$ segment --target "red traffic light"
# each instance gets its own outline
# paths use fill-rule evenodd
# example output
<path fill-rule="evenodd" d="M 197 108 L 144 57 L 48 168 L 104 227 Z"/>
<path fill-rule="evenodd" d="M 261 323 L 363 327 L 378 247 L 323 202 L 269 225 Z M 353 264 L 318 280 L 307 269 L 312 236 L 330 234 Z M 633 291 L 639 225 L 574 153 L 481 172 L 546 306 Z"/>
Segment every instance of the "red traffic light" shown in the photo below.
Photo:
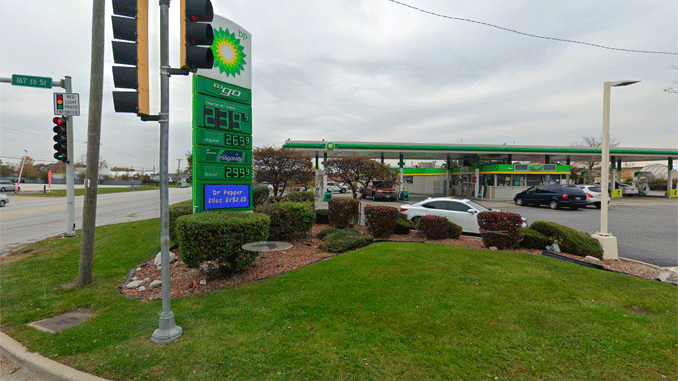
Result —
<path fill-rule="evenodd" d="M 53 123 L 54 123 L 58 126 L 64 126 L 65 123 L 65 119 L 60 117 L 54 117 L 53 119 Z"/>

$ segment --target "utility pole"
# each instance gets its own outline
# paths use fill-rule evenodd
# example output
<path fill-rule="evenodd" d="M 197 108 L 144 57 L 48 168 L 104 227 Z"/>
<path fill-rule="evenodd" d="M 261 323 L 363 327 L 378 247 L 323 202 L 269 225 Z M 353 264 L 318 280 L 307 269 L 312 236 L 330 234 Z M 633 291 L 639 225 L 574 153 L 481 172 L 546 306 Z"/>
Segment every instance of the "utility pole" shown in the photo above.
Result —
<path fill-rule="evenodd" d="M 180 172 L 180 165 L 181 159 L 176 159 L 178 160 L 178 163 L 177 174 L 181 173 Z"/>
<path fill-rule="evenodd" d="M 92 271 L 96 218 L 96 212 L 98 181 L 98 173 L 103 87 L 104 49 L 105 0 L 93 0 L 92 36 L 91 59 L 90 94 L 88 120 L 87 159 L 86 176 L 84 186 L 84 203 L 82 236 L 78 280 L 78 285 L 82 287 L 92 282 Z"/>
<path fill-rule="evenodd" d="M 23 158 L 22 163 L 19 174 L 17 184 L 15 190 L 15 194 L 17 193 L 19 188 L 22 174 L 23 169 L 27 156 L 27 151 L 28 150 L 24 149 L 25 154 Z"/>

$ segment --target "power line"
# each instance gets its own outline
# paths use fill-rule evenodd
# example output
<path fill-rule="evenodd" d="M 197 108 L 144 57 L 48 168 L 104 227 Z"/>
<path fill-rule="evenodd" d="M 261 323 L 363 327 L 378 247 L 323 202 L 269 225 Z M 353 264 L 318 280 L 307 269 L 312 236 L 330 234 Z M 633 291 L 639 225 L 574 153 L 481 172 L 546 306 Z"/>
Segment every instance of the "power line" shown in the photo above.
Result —
<path fill-rule="evenodd" d="M 444 15 L 426 10 L 394 0 L 386 0 L 393 3 L 416 10 L 417 11 L 439 17 L 449 19 L 474 23 L 495 28 L 517 34 L 530 37 L 549 40 L 578 44 L 605 49 L 610 50 L 637 53 L 653 54 L 674 55 L 678 55 L 678 52 L 652 51 L 618 48 L 612 47 L 580 41 L 564 39 L 553 37 L 541 36 L 523 32 L 483 22 L 474 20 L 450 16 Z"/>

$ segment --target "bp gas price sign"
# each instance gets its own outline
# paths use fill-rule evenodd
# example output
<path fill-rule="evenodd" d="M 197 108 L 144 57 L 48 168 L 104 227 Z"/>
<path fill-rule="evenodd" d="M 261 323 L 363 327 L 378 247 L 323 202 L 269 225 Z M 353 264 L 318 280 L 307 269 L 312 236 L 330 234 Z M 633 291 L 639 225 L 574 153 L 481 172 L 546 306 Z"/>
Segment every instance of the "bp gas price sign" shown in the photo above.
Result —
<path fill-rule="evenodd" d="M 193 206 L 195 212 L 218 210 L 252 210 L 252 181 L 253 177 L 252 162 L 252 126 L 250 90 L 196 75 L 193 79 L 193 176 L 194 180 L 193 193 Z"/>

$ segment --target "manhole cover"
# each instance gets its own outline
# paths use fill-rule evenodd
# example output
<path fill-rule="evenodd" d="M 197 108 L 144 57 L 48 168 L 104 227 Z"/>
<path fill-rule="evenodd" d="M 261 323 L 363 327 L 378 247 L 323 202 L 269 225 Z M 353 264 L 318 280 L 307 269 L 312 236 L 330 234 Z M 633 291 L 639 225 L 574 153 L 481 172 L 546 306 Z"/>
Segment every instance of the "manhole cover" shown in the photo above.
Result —
<path fill-rule="evenodd" d="M 79 324 L 91 317 L 95 315 L 93 311 L 87 310 L 78 310 L 50 318 L 30 323 L 27 325 L 39 330 L 50 333 L 54 333 Z"/>
<path fill-rule="evenodd" d="M 262 241 L 258 242 L 248 243 L 241 247 L 245 250 L 251 251 L 266 252 L 278 251 L 287 250 L 293 247 L 293 245 L 289 243 L 277 241 Z"/>

